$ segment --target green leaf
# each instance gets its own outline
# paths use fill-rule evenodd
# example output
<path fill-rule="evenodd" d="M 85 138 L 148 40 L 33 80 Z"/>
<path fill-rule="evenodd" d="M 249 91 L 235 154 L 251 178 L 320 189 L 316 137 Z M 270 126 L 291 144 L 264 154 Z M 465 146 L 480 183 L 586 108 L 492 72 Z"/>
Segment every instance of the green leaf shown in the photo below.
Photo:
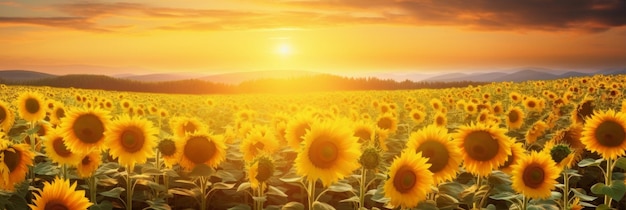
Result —
<path fill-rule="evenodd" d="M 583 201 L 592 201 L 596 199 L 597 197 L 587 195 L 575 189 L 570 190 L 573 192 L 574 192 L 574 196 L 578 197 L 579 198 Z"/>
<path fill-rule="evenodd" d="M 99 194 L 107 197 L 116 198 L 120 198 L 120 194 L 125 191 L 125 188 L 120 187 L 116 187 L 108 191 L 102 192 Z"/>
<path fill-rule="evenodd" d="M 612 210 L 612 209 L 611 207 L 606 205 L 607 204 L 602 204 L 598 206 L 597 205 L 596 210 Z"/>
<path fill-rule="evenodd" d="M 170 210 L 172 209 L 167 202 L 163 199 L 156 199 L 154 200 L 146 200 L 146 203 L 148 203 L 150 207 L 149 209 L 154 210 Z"/>
<path fill-rule="evenodd" d="M 497 210 L 495 205 L 494 204 L 490 204 L 485 208 L 483 209 L 490 210 Z"/>
<path fill-rule="evenodd" d="M 235 183 L 229 184 L 221 182 L 220 182 L 213 184 L 212 189 L 221 190 L 225 190 L 232 189 L 235 185 Z"/>
<path fill-rule="evenodd" d="M 332 185 L 328 187 L 328 190 L 332 192 L 349 192 L 354 190 L 352 186 L 349 184 L 341 182 L 337 182 Z"/>
<path fill-rule="evenodd" d="M 188 189 L 182 188 L 173 188 L 168 190 L 168 193 L 181 195 L 189 197 L 196 197 L 196 192 Z"/>
<path fill-rule="evenodd" d="M 350 197 L 351 198 L 341 200 L 340 202 L 351 202 L 358 203 L 360 202 L 360 198 L 356 196 L 354 196 Z"/>
<path fill-rule="evenodd" d="M 603 159 L 599 159 L 595 160 L 590 158 L 587 158 L 580 161 L 579 160 L 578 166 L 581 167 L 595 166 L 599 166 Z"/>
<path fill-rule="evenodd" d="M 448 182 L 438 185 L 439 189 L 438 189 L 440 194 L 445 194 L 453 196 L 458 196 L 462 191 L 463 193 L 464 188 L 460 183 L 456 182 Z"/>
<path fill-rule="evenodd" d="M 280 180 L 287 183 L 293 183 L 300 182 L 302 179 L 302 177 L 293 175 L 288 175 L 286 176 L 278 179 Z"/>
<path fill-rule="evenodd" d="M 626 170 L 626 158 L 624 157 L 622 157 L 618 159 L 617 160 L 615 163 L 615 167 L 625 170 Z"/>
<path fill-rule="evenodd" d="M 496 200 L 503 200 L 512 202 L 512 201 L 520 195 L 516 194 L 515 194 L 511 192 L 501 192 L 503 193 L 494 194 L 496 195 L 491 195 L 490 198 Z"/>
<path fill-rule="evenodd" d="M 265 196 L 260 197 L 256 196 L 252 197 L 254 201 L 261 202 L 265 202 L 267 201 L 267 197 Z"/>
<path fill-rule="evenodd" d="M 303 210 L 305 209 L 304 205 L 298 202 L 290 202 L 282 206 L 281 210 Z"/>
<path fill-rule="evenodd" d="M 205 164 L 197 164 L 189 174 L 189 176 L 193 177 L 202 176 L 210 176 L 215 173 L 215 170 Z"/>
<path fill-rule="evenodd" d="M 228 209 L 229 210 L 251 210 L 251 207 L 248 205 L 240 204 L 238 205 L 237 205 Z"/>
<path fill-rule="evenodd" d="M 336 209 L 332 206 L 326 203 L 321 202 L 317 201 L 316 200 L 313 204 L 312 209 L 315 210 L 334 210 Z"/>
<path fill-rule="evenodd" d="M 89 209 L 90 210 L 112 210 L 113 208 L 113 206 L 111 202 L 107 200 L 105 200 L 101 202 L 102 203 L 92 205 Z"/>
<path fill-rule="evenodd" d="M 281 190 L 275 187 L 270 185 L 269 187 L 268 185 L 268 190 L 267 194 L 280 196 L 281 197 L 288 197 L 288 195 L 287 195 L 282 191 L 284 190 Z"/>
<path fill-rule="evenodd" d="M 456 208 L 459 204 L 459 200 L 454 197 L 450 195 L 446 194 L 439 194 L 436 199 L 437 206 L 440 208 L 447 208 L 451 209 Z"/>
<path fill-rule="evenodd" d="M 613 180 L 612 184 L 610 186 L 606 186 L 606 185 L 602 183 L 598 183 L 594 184 L 591 188 L 591 191 L 595 194 L 600 194 L 607 195 L 617 201 L 620 201 L 623 197 L 626 192 L 626 186 L 624 185 L 624 181 L 620 180 Z"/>
<path fill-rule="evenodd" d="M 246 182 L 242 183 L 239 185 L 237 190 L 235 191 L 239 192 L 245 190 L 250 189 L 251 186 L 250 182 Z"/>
<path fill-rule="evenodd" d="M 59 171 L 57 167 L 53 166 L 51 162 L 47 161 L 45 162 L 41 162 L 36 164 L 34 167 L 35 174 L 39 175 L 52 176 L 53 176 L 57 175 Z"/>
<path fill-rule="evenodd" d="M 438 206 L 437 208 L 437 203 L 431 200 L 427 200 L 420 202 L 417 207 L 417 209 L 424 210 L 439 210 Z"/>
<path fill-rule="evenodd" d="M 228 172 L 228 171 L 223 170 L 220 170 L 215 173 L 216 174 L 211 175 L 220 178 L 222 181 L 227 182 L 236 182 L 237 180 L 233 175 L 233 174 Z"/>

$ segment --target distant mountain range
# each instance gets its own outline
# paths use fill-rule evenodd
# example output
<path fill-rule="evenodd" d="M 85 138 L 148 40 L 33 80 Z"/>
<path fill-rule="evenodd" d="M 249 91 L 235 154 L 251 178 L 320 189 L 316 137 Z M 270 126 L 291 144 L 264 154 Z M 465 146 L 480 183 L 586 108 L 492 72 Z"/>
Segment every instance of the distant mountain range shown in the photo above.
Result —
<path fill-rule="evenodd" d="M 388 79 L 398 81 L 402 81 L 407 80 L 415 82 L 423 81 L 440 82 L 473 81 L 476 82 L 501 82 L 506 81 L 519 82 L 531 80 L 549 80 L 572 77 L 588 76 L 598 74 L 626 74 L 626 68 L 605 69 L 594 72 L 580 72 L 576 71 L 562 72 L 548 69 L 538 68 L 532 68 L 513 71 L 462 73 L 429 74 L 417 73 L 402 74 L 396 73 L 386 73 L 372 74 L 365 76 L 356 76 L 359 77 L 374 77 L 380 79 Z M 307 71 L 289 71 L 285 70 L 281 71 L 275 71 L 237 72 L 210 75 L 195 73 L 165 73 L 140 75 L 132 74 L 123 74 L 110 76 L 114 78 L 143 82 L 155 82 L 176 81 L 192 79 L 222 84 L 235 85 L 247 81 L 252 81 L 262 79 L 285 79 L 319 75 L 323 73 Z M 25 70 L 0 70 L 0 81 L 21 82 L 52 78 L 60 76 L 51 74 Z"/>

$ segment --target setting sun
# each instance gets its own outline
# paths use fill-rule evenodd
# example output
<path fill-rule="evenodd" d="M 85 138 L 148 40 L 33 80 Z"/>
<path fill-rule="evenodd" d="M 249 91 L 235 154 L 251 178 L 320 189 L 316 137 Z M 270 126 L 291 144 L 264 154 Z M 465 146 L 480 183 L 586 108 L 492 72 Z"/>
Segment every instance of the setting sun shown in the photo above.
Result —
<path fill-rule="evenodd" d="M 292 54 L 293 53 L 292 46 L 288 43 L 282 43 L 278 45 L 277 44 L 276 50 L 275 50 L 278 55 L 284 56 L 288 56 Z"/>

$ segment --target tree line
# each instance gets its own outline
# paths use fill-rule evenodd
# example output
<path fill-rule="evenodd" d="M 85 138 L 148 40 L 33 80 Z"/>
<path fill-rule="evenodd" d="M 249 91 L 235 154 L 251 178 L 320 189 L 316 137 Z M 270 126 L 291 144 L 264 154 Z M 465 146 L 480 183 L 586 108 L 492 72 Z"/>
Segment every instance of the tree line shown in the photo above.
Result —
<path fill-rule="evenodd" d="M 292 78 L 274 79 L 261 79 L 246 81 L 236 85 L 219 83 L 193 79 L 159 82 L 146 82 L 115 78 L 102 75 L 68 75 L 36 80 L 16 82 L 0 79 L 0 83 L 11 85 L 44 86 L 67 88 L 99 89 L 104 90 L 157 93 L 186 94 L 227 94 L 250 93 L 290 93 L 324 91 L 345 91 L 368 90 L 387 90 L 430 89 L 434 89 L 458 87 L 465 87 L 471 85 L 480 85 L 487 84 L 483 82 L 463 81 L 450 82 L 430 81 L 422 81 L 416 82 L 408 80 L 399 82 L 391 79 L 381 79 L 373 77 L 361 78 L 346 77 L 324 74 L 315 75 Z"/>

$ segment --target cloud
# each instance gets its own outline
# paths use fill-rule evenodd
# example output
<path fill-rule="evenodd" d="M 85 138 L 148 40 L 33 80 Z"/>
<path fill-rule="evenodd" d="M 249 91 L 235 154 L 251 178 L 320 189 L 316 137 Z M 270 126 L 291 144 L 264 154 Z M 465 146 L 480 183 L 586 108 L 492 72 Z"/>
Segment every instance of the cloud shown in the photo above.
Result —
<path fill-rule="evenodd" d="M 99 28 L 93 23 L 88 20 L 89 19 L 78 17 L 0 17 L 0 26 L 28 25 L 37 25 L 53 27 L 65 28 L 97 32 L 107 32 L 110 30 L 102 28 Z"/>
<path fill-rule="evenodd" d="M 388 19 L 388 24 L 409 24 L 418 26 L 423 25 L 453 25 L 482 30 L 543 30 L 547 31 L 558 30 L 569 30 L 591 32 L 605 31 L 611 28 L 626 25 L 626 0 L 527 0 L 523 1 L 495 0 L 479 0 L 475 1 L 457 0 L 337 0 L 330 1 L 326 0 L 311 0 L 309 1 L 283 1 L 283 4 L 295 6 L 328 10 L 329 9 L 339 9 L 351 11 L 396 11 L 399 17 Z"/>
<path fill-rule="evenodd" d="M 197 9 L 156 6 L 145 4 L 120 2 L 114 3 L 84 2 L 54 5 L 53 9 L 68 15 L 63 17 L 0 17 L 0 25 L 29 24 L 101 32 L 125 30 L 123 28 L 102 24 L 109 18 L 126 19 L 129 24 L 150 29 L 179 30 L 238 30 L 247 29 L 324 27 L 328 26 L 377 24 L 423 26 L 456 26 L 476 30 L 507 30 L 522 31 L 527 30 L 599 32 L 626 25 L 626 0 L 532 0 L 520 1 L 498 0 L 479 0 L 473 1 L 457 0 L 287 0 L 270 4 L 274 6 L 280 6 L 282 10 L 259 7 L 257 11 L 214 9 Z"/>

